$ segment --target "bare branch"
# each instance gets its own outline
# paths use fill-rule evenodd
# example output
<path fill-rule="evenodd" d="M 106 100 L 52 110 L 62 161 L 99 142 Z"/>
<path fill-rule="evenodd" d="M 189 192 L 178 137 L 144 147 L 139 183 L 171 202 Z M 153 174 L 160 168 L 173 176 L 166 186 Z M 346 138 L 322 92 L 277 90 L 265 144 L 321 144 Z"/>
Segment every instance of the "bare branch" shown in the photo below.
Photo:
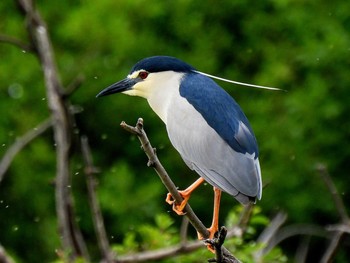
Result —
<path fill-rule="evenodd" d="M 346 211 L 346 208 L 342 199 L 340 196 L 336 187 L 328 172 L 328 170 L 325 165 L 321 164 L 318 164 L 316 168 L 324 181 L 328 189 L 332 196 L 333 200 L 334 203 L 339 215 L 340 215 L 342 222 L 345 223 L 349 224 L 350 222 L 349 217 Z"/>
<path fill-rule="evenodd" d="M 16 139 L 16 140 L 7 150 L 0 162 L 0 184 L 3 179 L 5 174 L 12 162 L 15 156 L 29 143 L 34 139 L 43 133 L 50 127 L 51 127 L 52 123 L 51 119 L 47 119 L 31 130 L 22 136 Z"/>
<path fill-rule="evenodd" d="M 323 255 L 321 261 L 320 259 L 320 263 L 325 263 L 332 262 L 333 257 L 334 257 L 339 246 L 340 246 L 341 240 L 344 234 L 344 232 L 335 232 L 328 247 Z"/>
<path fill-rule="evenodd" d="M 268 245 L 268 248 L 271 249 L 276 246 L 281 242 L 291 237 L 299 235 L 305 235 L 316 236 L 326 238 L 330 238 L 331 234 L 322 227 L 314 225 L 300 224 L 294 224 L 296 225 L 291 225 L 281 228 L 270 242 Z"/>
<path fill-rule="evenodd" d="M 184 244 L 187 242 L 187 237 L 188 231 L 189 221 L 187 217 L 183 217 L 182 220 L 180 231 L 180 241 L 183 245 Z"/>
<path fill-rule="evenodd" d="M 71 95 L 72 94 L 81 86 L 85 79 L 85 76 L 83 74 L 79 74 L 69 83 L 64 92 L 64 96 L 66 97 Z"/>
<path fill-rule="evenodd" d="M 336 225 L 331 225 L 326 227 L 326 230 L 331 231 L 335 231 L 342 232 L 350 234 L 350 225 L 348 224 L 334 224 Z"/>
<path fill-rule="evenodd" d="M 287 217 L 286 213 L 279 212 L 273 219 L 260 235 L 257 240 L 257 243 L 260 243 L 265 245 L 267 245 L 262 248 L 254 253 L 254 258 L 255 262 L 262 262 L 263 255 L 267 253 L 270 251 L 270 247 L 268 245 L 276 234 L 277 232 L 280 228 L 282 224 L 286 221 Z"/>
<path fill-rule="evenodd" d="M 68 261 L 72 260 L 78 256 L 82 256 L 88 258 L 87 250 L 78 227 L 75 222 L 75 217 L 73 211 L 73 204 L 70 183 L 70 164 L 69 160 L 70 156 L 71 140 L 71 120 L 74 119 L 70 115 L 68 102 L 64 100 L 63 96 L 64 92 L 58 74 L 54 57 L 52 45 L 49 37 L 47 27 L 37 10 L 35 8 L 32 0 L 17 0 L 18 5 L 26 19 L 28 32 L 40 61 L 44 76 L 47 96 L 48 106 L 50 108 L 53 124 L 54 136 L 56 147 L 56 159 L 57 163 L 56 170 L 56 209 L 58 217 L 59 230 L 63 249 L 69 256 Z"/>
<path fill-rule="evenodd" d="M 81 137 L 81 142 L 82 152 L 84 160 L 85 166 L 85 171 L 87 184 L 89 201 L 96 235 L 100 252 L 105 262 L 112 263 L 115 256 L 110 247 L 105 228 L 101 211 L 97 198 L 95 191 L 96 189 L 97 182 L 94 174 L 98 172 L 98 169 L 94 166 L 90 149 L 87 137 Z"/>
<path fill-rule="evenodd" d="M 177 189 L 175 185 L 160 162 L 156 154 L 155 149 L 151 145 L 145 132 L 143 128 L 143 119 L 139 118 L 135 127 L 130 126 L 124 122 L 121 123 L 121 127 L 133 134 L 137 135 L 141 143 L 142 147 L 149 159 L 148 166 L 153 167 L 157 173 L 162 182 L 174 199 L 176 203 L 180 204 L 183 200 Z M 189 221 L 197 231 L 199 233 L 205 238 L 209 238 L 209 233 L 207 229 L 199 219 L 193 211 L 189 204 L 186 204 L 185 209 L 184 207 L 185 215 L 189 220 Z M 235 258 L 225 247 L 221 247 L 222 250 L 225 257 Z"/>
<path fill-rule="evenodd" d="M 294 258 L 294 262 L 297 263 L 301 263 L 306 262 L 308 250 L 309 250 L 309 246 L 311 237 L 309 236 L 305 236 L 300 243 L 296 251 L 295 257 Z"/>
<path fill-rule="evenodd" d="M 163 249 L 142 252 L 129 255 L 119 256 L 117 260 L 115 261 L 118 263 L 141 262 L 147 262 L 154 261 L 166 258 L 174 257 L 183 254 L 192 252 L 204 246 L 202 241 L 193 241 L 191 242 L 186 242 L 186 244 L 181 244 L 167 248 L 161 248 Z"/>
<path fill-rule="evenodd" d="M 21 49 L 22 51 L 27 52 L 33 52 L 33 47 L 29 44 L 27 44 L 22 41 L 11 36 L 7 36 L 7 35 L 0 34 L 0 42 L 1 42 L 13 45 Z"/>
<path fill-rule="evenodd" d="M 328 189 L 332 196 L 333 201 L 340 217 L 341 221 L 341 228 L 338 228 L 338 231 L 334 232 L 331 241 L 322 258 L 320 262 L 324 263 L 331 262 L 337 250 L 340 245 L 343 236 L 347 231 L 342 230 L 348 230 L 350 225 L 350 219 L 347 213 L 345 205 L 342 199 L 339 194 L 337 189 L 331 177 L 328 172 L 328 170 L 326 166 L 322 164 L 318 164 L 316 167 L 318 171 L 325 183 Z M 347 225 L 347 229 L 343 227 Z"/>

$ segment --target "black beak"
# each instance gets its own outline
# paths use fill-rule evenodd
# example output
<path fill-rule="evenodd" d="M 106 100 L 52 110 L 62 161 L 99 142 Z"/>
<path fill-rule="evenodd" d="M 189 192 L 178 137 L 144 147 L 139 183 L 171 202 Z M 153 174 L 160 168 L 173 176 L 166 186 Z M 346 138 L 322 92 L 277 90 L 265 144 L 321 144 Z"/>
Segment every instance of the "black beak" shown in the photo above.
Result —
<path fill-rule="evenodd" d="M 132 89 L 132 88 L 137 82 L 135 79 L 131 79 L 127 78 L 111 85 L 103 90 L 99 93 L 98 93 L 96 97 L 100 97 L 105 96 L 112 94 L 121 92 L 126 91 Z"/>

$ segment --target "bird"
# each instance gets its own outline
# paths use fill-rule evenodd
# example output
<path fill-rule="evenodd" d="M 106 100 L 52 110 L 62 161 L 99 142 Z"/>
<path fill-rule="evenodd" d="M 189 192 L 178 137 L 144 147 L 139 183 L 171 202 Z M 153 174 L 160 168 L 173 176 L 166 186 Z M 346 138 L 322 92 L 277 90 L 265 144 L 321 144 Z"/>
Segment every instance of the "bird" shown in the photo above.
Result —
<path fill-rule="evenodd" d="M 205 181 L 214 187 L 214 204 L 212 224 L 208 229 L 210 239 L 218 231 L 219 223 L 219 210 L 221 193 L 224 192 L 232 196 L 241 204 L 247 205 L 261 199 L 262 195 L 262 180 L 259 159 L 259 153 L 257 141 L 252 128 L 246 116 L 236 101 L 212 79 L 214 78 L 242 85 L 271 89 L 276 89 L 267 87 L 227 80 L 199 71 L 189 64 L 177 58 L 168 56 L 153 56 L 142 59 L 134 65 L 126 78 L 111 85 L 96 95 L 99 97 L 119 93 L 146 98 L 151 108 L 165 124 L 170 141 L 188 167 L 199 175 L 199 179 L 186 189 L 179 192 L 183 199 L 182 204 L 176 204 L 171 195 L 167 195 L 166 202 L 173 206 L 173 210 L 180 215 L 184 214 L 183 210 L 193 191 Z"/>

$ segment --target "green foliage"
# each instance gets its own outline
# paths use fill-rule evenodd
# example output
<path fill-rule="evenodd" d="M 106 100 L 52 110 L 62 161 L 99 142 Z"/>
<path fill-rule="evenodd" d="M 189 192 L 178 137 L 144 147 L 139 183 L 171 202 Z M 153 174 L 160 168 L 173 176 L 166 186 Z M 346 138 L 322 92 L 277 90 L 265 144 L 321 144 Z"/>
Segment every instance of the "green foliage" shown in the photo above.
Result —
<path fill-rule="evenodd" d="M 286 211 L 290 223 L 310 223 L 322 225 L 337 223 L 339 218 L 332 202 L 331 197 L 315 169 L 317 162 L 326 165 L 346 204 L 350 204 L 348 166 L 350 158 L 350 123 L 348 115 L 350 108 L 349 73 L 350 19 L 348 2 L 339 0 L 329 1 L 256 1 L 252 4 L 247 1 L 148 1 L 78 0 L 74 1 L 37 1 L 37 5 L 48 25 L 62 81 L 66 86 L 79 74 L 86 76 L 83 84 L 69 99 L 84 110 L 76 116 L 76 134 L 88 134 L 96 166 L 100 167 L 98 191 L 109 239 L 118 252 L 128 253 L 142 249 L 157 248 L 164 242 L 169 245 L 177 243 L 179 218 L 162 215 L 170 208 L 163 203 L 166 192 L 152 170 L 146 167 L 146 159 L 136 139 L 118 127 L 122 120 L 134 125 L 138 117 L 143 117 L 149 137 L 166 169 L 180 188 L 184 188 L 195 179 L 169 142 L 164 126 L 142 99 L 118 95 L 96 100 L 95 95 L 106 86 L 124 77 L 135 62 L 144 57 L 161 54 L 179 57 L 202 71 L 236 80 L 282 88 L 288 92 L 270 92 L 243 88 L 220 83 L 242 106 L 252 125 L 259 143 L 261 167 L 266 187 L 259 205 L 262 211 L 256 211 L 244 240 L 236 239 L 230 240 L 234 253 L 244 261 L 251 262 L 253 252 L 261 248 L 262 244 L 255 244 L 254 239 L 269 222 L 269 216 L 279 209 Z M 57 259 L 55 251 L 60 245 L 57 229 L 54 198 L 55 150 L 52 134 L 48 131 L 25 148 L 15 159 L 0 186 L 0 243 L 21 262 L 49 262 Z M 42 72 L 36 56 L 15 46 L 0 43 L 0 156 L 4 155 L 17 138 L 32 129 L 49 116 Z M 77 206 L 77 219 L 90 248 L 97 246 L 91 221 L 78 144 L 73 147 L 72 174 L 72 188 Z M 15 1 L 0 1 L 0 33 L 18 38 L 25 43 L 29 43 L 24 20 L 16 8 Z M 208 222 L 211 217 L 209 186 L 198 199 L 194 193 L 191 204 L 198 215 Z M 266 262 L 283 262 L 286 253 L 291 259 L 297 243 L 293 240 L 284 247 L 273 249 L 266 257 Z M 227 218 L 227 225 L 235 219 L 233 213 L 227 215 L 235 201 L 224 197 L 221 218 Z M 201 250 L 180 260 L 192 262 L 211 256 Z M 341 246 L 335 262 L 346 262 L 350 249 Z M 94 247 L 92 258 L 97 258 L 98 253 Z"/>
<path fill-rule="evenodd" d="M 153 223 L 141 225 L 136 228 L 132 231 L 128 232 L 124 238 L 122 243 L 114 246 L 113 248 L 118 255 L 131 254 L 146 250 L 150 251 L 162 248 L 167 248 L 178 244 L 179 240 L 179 236 L 177 228 L 174 225 L 174 220 L 167 214 L 157 214 Z M 257 235 L 257 229 L 267 227 L 270 221 L 267 217 L 261 214 L 261 210 L 259 207 L 255 207 L 247 232 L 242 239 L 242 237 L 238 237 L 228 238 L 225 242 L 225 247 L 231 251 L 243 262 L 255 262 L 254 255 L 265 246 L 262 244 L 258 244 L 253 240 Z M 178 256 L 170 259 L 164 260 L 164 262 L 203 262 L 203 258 L 210 258 L 214 256 L 203 247 L 192 253 Z M 263 262 L 287 262 L 287 258 L 283 253 L 279 247 L 275 247 L 263 257 Z M 229 212 L 226 223 L 226 227 L 233 227 L 238 223 L 239 215 L 243 209 L 239 206 L 237 206 Z"/>

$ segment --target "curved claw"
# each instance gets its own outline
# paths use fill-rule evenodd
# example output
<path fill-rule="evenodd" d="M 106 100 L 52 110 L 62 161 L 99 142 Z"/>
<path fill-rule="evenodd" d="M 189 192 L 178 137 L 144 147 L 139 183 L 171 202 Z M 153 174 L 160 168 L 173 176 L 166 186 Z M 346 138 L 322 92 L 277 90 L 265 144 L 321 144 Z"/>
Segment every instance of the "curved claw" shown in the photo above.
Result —
<path fill-rule="evenodd" d="M 208 238 L 204 238 L 198 231 L 197 234 L 199 240 L 203 240 L 206 244 L 208 250 L 213 253 L 215 254 L 215 249 L 213 245 L 208 242 L 205 241 L 209 240 L 213 240 L 213 237 L 214 239 L 216 233 L 218 232 L 218 228 L 214 226 L 215 227 L 211 226 L 211 227 L 207 229 L 209 233 L 209 237 Z"/>
<path fill-rule="evenodd" d="M 187 195 L 183 194 L 183 191 L 179 191 L 179 194 L 183 197 L 183 201 L 179 204 L 177 204 L 170 193 L 168 193 L 165 201 L 172 206 L 173 211 L 174 211 L 179 215 L 183 215 L 187 214 L 183 212 L 183 210 L 185 207 L 190 197 L 190 195 Z"/>
<path fill-rule="evenodd" d="M 179 215 L 184 215 L 183 209 L 184 209 L 189 199 L 191 194 L 200 184 L 204 182 L 204 179 L 201 177 L 198 179 L 191 185 L 186 189 L 182 191 L 178 191 L 181 196 L 182 196 L 183 200 L 180 204 L 177 204 L 170 193 L 168 193 L 165 201 L 169 204 L 173 206 L 173 210 Z"/>

